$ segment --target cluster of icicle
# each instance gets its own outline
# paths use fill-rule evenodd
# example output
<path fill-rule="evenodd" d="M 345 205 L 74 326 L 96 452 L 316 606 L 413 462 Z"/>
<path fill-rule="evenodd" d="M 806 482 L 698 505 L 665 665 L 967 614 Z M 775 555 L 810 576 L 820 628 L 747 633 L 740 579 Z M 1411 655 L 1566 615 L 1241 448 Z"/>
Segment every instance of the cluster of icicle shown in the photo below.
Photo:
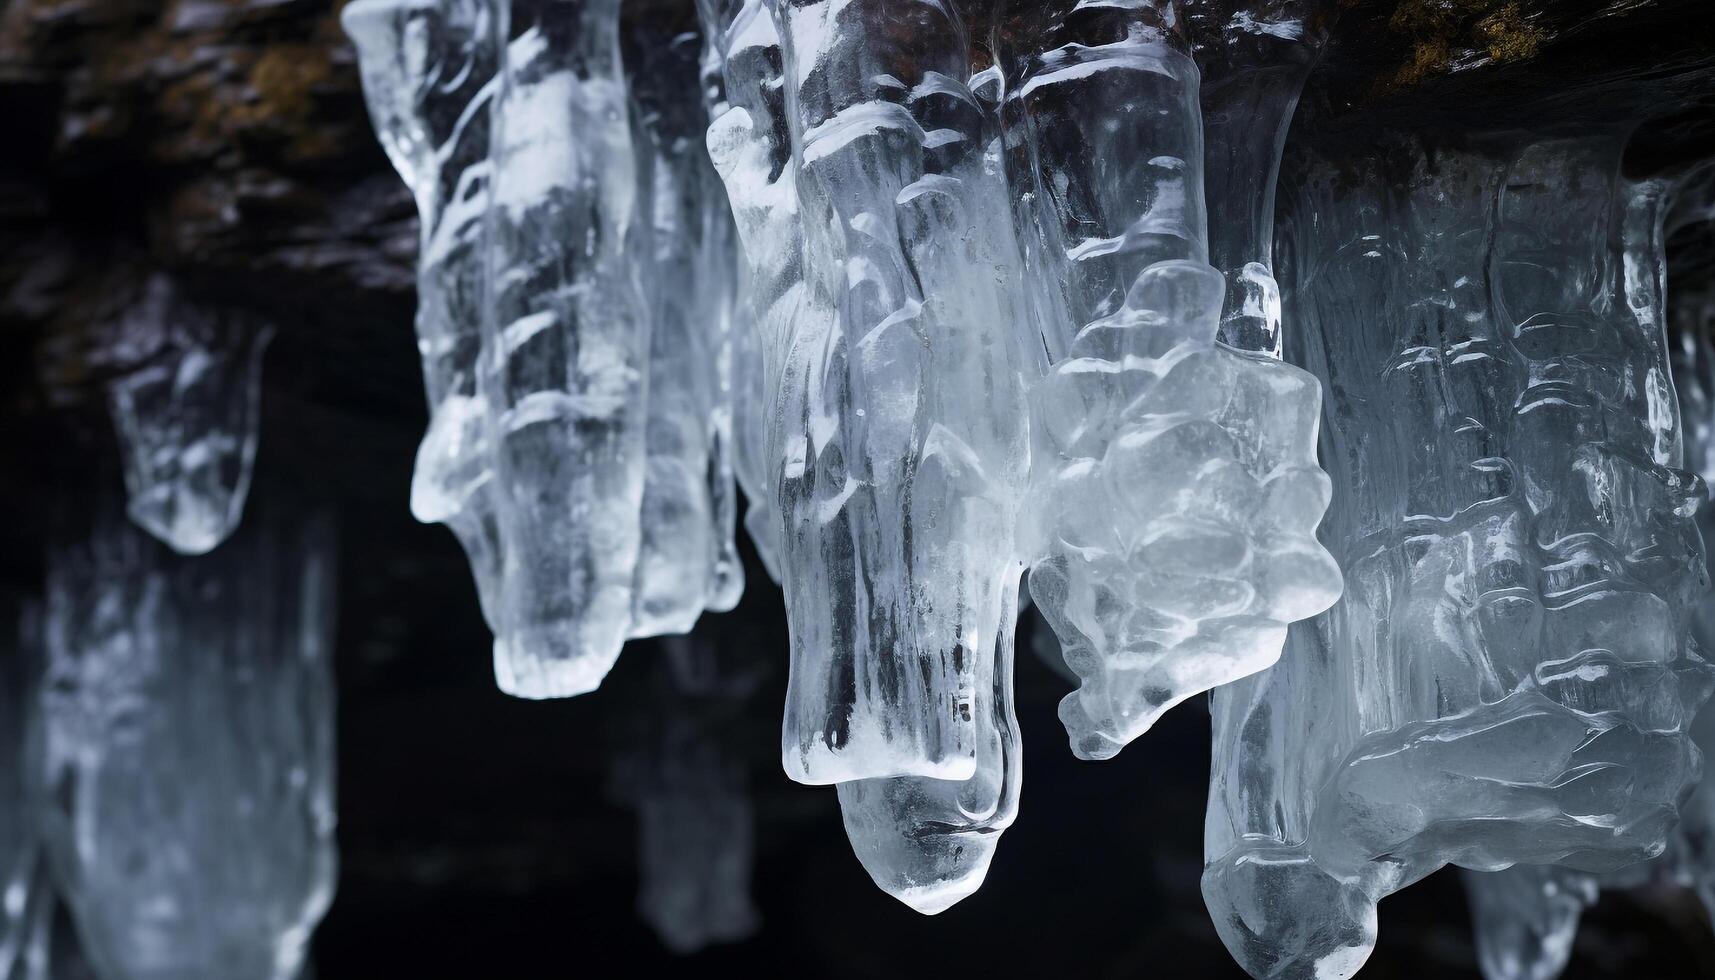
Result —
<path fill-rule="evenodd" d="M 264 508 L 213 554 L 191 559 L 172 554 L 104 503 L 78 530 L 61 532 L 49 555 L 45 595 L 0 652 L 0 890 L 0 978 L 27 980 L 296 980 L 305 967 L 311 933 L 331 902 L 336 878 L 332 656 L 333 540 L 326 521 L 288 522 L 277 509 Z"/>
<path fill-rule="evenodd" d="M 1487 872 L 1523 863 L 1604 875 L 1660 854 L 1700 767 L 1690 725 L 1711 684 L 1687 631 L 1707 581 L 1695 518 L 1704 486 L 1684 465 L 1663 320 L 1661 223 L 1676 181 L 1620 177 L 1624 127 L 1561 138 L 1384 136 L 1336 161 L 1298 153 L 1277 237 L 1274 196 L 1286 131 L 1335 5 L 1317 0 L 699 0 L 696 24 L 652 16 L 622 21 L 619 0 L 358 0 L 345 9 L 378 133 L 422 212 L 419 336 L 431 413 L 411 496 L 416 515 L 449 525 L 466 547 L 491 628 L 499 684 L 527 698 L 595 689 L 627 638 L 686 632 L 702 611 L 731 608 L 741 584 L 732 538 L 736 480 L 751 504 L 745 524 L 785 595 L 791 640 L 781 762 L 797 782 L 837 786 L 849 839 L 877 885 L 923 913 L 939 912 L 976 890 L 1019 803 L 1021 747 L 1011 702 L 1013 634 L 1024 574 L 1078 684 L 1059 711 L 1078 757 L 1110 758 L 1183 699 L 1216 692 L 1204 894 L 1224 942 L 1255 977 L 1350 977 L 1374 946 L 1378 900 L 1448 863 Z"/>

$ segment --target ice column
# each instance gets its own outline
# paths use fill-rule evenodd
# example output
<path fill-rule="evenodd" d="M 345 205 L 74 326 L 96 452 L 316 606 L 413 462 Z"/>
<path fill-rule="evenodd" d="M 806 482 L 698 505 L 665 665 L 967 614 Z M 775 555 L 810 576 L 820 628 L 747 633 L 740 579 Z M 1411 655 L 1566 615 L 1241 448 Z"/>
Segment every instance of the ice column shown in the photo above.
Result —
<path fill-rule="evenodd" d="M 642 703 L 647 710 L 629 721 L 613 777 L 617 797 L 637 811 L 641 886 L 637 901 L 639 913 L 672 952 L 686 955 L 712 944 L 744 940 L 759 928 L 759 917 L 749 897 L 754 855 L 754 819 L 746 766 L 731 749 L 734 723 L 750 708 L 762 671 L 741 652 L 695 635 L 663 638 L 661 661 L 656 665 L 653 696 Z"/>
<path fill-rule="evenodd" d="M 494 624 L 502 560 L 492 492 L 486 413 L 476 384 L 481 350 L 485 263 L 484 226 L 490 201 L 489 122 L 504 41 L 504 18 L 495 0 L 356 0 L 342 11 L 342 22 L 357 48 L 372 123 L 396 170 L 415 195 L 420 221 L 416 328 L 431 421 L 418 450 L 411 491 L 411 510 L 418 520 L 448 524 L 467 552 L 487 618 Z"/>
<path fill-rule="evenodd" d="M 594 690 L 614 663 L 631 625 L 646 455 L 649 310 L 639 285 L 649 263 L 648 234 L 639 219 L 638 176 L 618 45 L 618 0 L 516 0 L 510 13 L 520 31 L 509 44 L 492 123 L 493 206 L 490 213 L 484 368 L 478 386 L 486 410 L 495 477 L 493 491 L 503 557 L 502 582 L 494 614 L 496 682 L 508 693 L 531 698 L 569 696 Z"/>
<path fill-rule="evenodd" d="M 73 913 L 86 955 L 105 980 L 291 980 L 303 963 L 311 932 L 330 902 L 335 882 L 333 697 L 331 669 L 333 558 L 331 532 L 321 523 L 290 525 L 263 511 L 220 551 L 198 560 L 178 560 L 104 512 L 88 535 L 51 553 L 43 634 L 45 674 L 39 694 L 44 757 L 43 826 L 54 879 Z"/>
<path fill-rule="evenodd" d="M 790 319 L 769 446 L 780 487 L 782 556 L 791 635 L 791 665 L 782 748 L 787 775 L 807 784 L 907 775 L 953 780 L 972 779 L 988 738 L 988 675 L 1002 631 L 1011 630 L 1004 596 L 1016 574 L 1012 528 L 1027 466 L 1025 384 L 1030 354 L 1018 325 L 1018 274 L 1002 176 L 987 150 L 983 108 L 970 90 L 971 55 L 955 12 L 934 2 L 780 3 L 774 11 L 784 54 L 784 98 L 803 234 L 801 307 Z"/>
<path fill-rule="evenodd" d="M 1658 854 L 1698 764 L 1685 726 L 1708 690 L 1708 670 L 1684 644 L 1689 610 L 1708 583 L 1693 519 L 1702 484 L 1679 466 L 1679 431 L 1658 307 L 1640 299 L 1660 270 L 1659 193 L 1617 177 L 1624 134 L 1597 131 L 1580 138 L 1525 143 L 1502 139 L 1463 153 L 1378 135 L 1375 158 L 1299 166 L 1281 243 L 1290 268 L 1288 352 L 1332 380 L 1324 454 L 1336 492 L 1324 534 L 1342 560 L 1348 590 L 1338 607 L 1294 629 L 1278 666 L 1214 692 L 1214 745 L 1203 892 L 1219 934 L 1253 977 L 1349 977 L 1375 943 L 1376 901 L 1448 862 L 1488 871 L 1523 862 L 1602 872 Z"/>
<path fill-rule="evenodd" d="M 1215 345 L 1226 285 L 1207 261 L 1197 70 L 1169 0 L 1096 7 L 1057 2 L 1018 4 L 1001 35 L 1006 153 L 1040 343 L 1054 363 L 1032 394 L 1032 474 L 1024 524 L 1031 594 L 1060 639 L 1066 663 L 1083 681 L 1059 706 L 1076 755 L 1108 759 L 1181 700 L 1270 665 L 1278 656 L 1288 623 L 1325 609 L 1339 595 L 1340 573 L 1313 535 L 1328 500 L 1328 485 L 1315 460 L 1319 385 L 1298 368 Z"/>
<path fill-rule="evenodd" d="M 724 191 L 703 145 L 708 121 L 700 94 L 702 50 L 695 32 L 671 36 L 641 18 L 628 38 L 628 73 L 638 137 L 639 184 L 653 261 L 646 289 L 652 321 L 646 437 L 647 463 L 640 521 L 641 540 L 633 601 L 631 636 L 687 632 L 706 607 L 720 612 L 733 608 L 744 585 L 733 537 L 737 501 L 732 468 L 732 345 L 738 245 Z"/>
<path fill-rule="evenodd" d="M 138 525 L 182 554 L 202 554 L 224 541 L 239 524 L 249 487 L 259 428 L 261 359 L 273 329 L 237 312 L 192 299 L 165 273 L 149 278 L 139 300 L 117 319 L 101 359 L 120 366 L 122 371 L 107 383 L 109 405 L 120 447 L 130 516 Z"/>

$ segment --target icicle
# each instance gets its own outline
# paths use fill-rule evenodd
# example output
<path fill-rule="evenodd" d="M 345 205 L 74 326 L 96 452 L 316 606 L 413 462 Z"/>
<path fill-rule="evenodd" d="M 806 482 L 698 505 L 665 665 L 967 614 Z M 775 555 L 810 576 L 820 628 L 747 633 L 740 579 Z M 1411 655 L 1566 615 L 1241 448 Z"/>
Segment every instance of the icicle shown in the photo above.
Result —
<path fill-rule="evenodd" d="M 651 254 L 638 210 L 637 173 L 618 46 L 618 0 L 516 0 L 511 18 L 523 30 L 510 42 L 492 125 L 493 206 L 490 213 L 485 366 L 479 385 L 488 415 L 504 566 L 496 618 L 495 662 L 497 682 L 507 693 L 532 698 L 571 696 L 595 689 L 616 660 L 631 623 L 644 477 L 650 313 L 640 287 Z"/>
<path fill-rule="evenodd" d="M 26 610 L 21 628 L 12 602 L 0 599 L 0 977 L 4 980 L 37 980 L 43 973 L 47 916 L 52 911 L 53 897 L 45 876 L 32 798 L 31 763 L 34 754 L 28 750 L 32 692 L 37 682 L 34 649 L 37 645 L 39 610 Z"/>
<path fill-rule="evenodd" d="M 1685 723 L 1708 692 L 1708 668 L 1682 644 L 1691 603 L 1708 585 L 1691 514 L 1702 485 L 1682 470 L 1658 304 L 1641 301 L 1661 263 L 1659 190 L 1617 178 L 1622 138 L 1600 131 L 1586 137 L 1460 153 L 1378 141 L 1377 158 L 1340 169 L 1312 163 L 1285 185 L 1298 189 L 1281 240 L 1295 271 L 1287 342 L 1321 377 L 1342 379 L 1327 410 L 1327 447 L 1336 494 L 1324 534 L 1343 560 L 1348 592 L 1335 609 L 1294 629 L 1278 666 L 1214 692 L 1215 736 L 1203 892 L 1223 941 L 1253 977 L 1352 976 L 1374 947 L 1377 900 L 1449 862 L 1489 871 L 1518 861 L 1602 872 L 1658 854 L 1696 766 Z"/>
<path fill-rule="evenodd" d="M 1463 871 L 1462 876 L 1470 902 L 1480 967 L 1486 980 L 1552 980 L 1560 974 L 1569 959 L 1580 916 L 1596 900 L 1596 882 L 1591 875 L 1551 866 L 1522 865 L 1494 873 Z"/>
<path fill-rule="evenodd" d="M 641 17 L 631 28 L 628 75 L 637 130 L 640 179 L 653 259 L 645 292 L 652 304 L 646 474 L 640 522 L 641 540 L 632 610 L 631 636 L 687 632 L 705 608 L 725 612 L 735 604 L 744 585 L 732 535 L 737 505 L 731 462 L 731 348 L 736 282 L 736 238 L 724 192 L 708 161 L 703 138 L 708 122 L 699 96 L 701 47 L 694 32 L 672 38 Z"/>
<path fill-rule="evenodd" d="M 51 553 L 42 639 L 46 663 L 40 694 L 44 766 L 43 827 L 54 877 L 77 922 L 85 953 L 107 980 L 290 980 L 303 962 L 311 932 L 331 900 L 335 879 L 332 677 L 332 539 L 326 526 L 287 526 L 263 511 L 220 551 L 195 561 L 177 560 L 103 512 L 90 536 Z"/>
<path fill-rule="evenodd" d="M 182 554 L 204 554 L 225 540 L 239 524 L 249 486 L 258 437 L 261 359 L 273 330 L 236 313 L 193 301 L 164 273 L 149 278 L 140 301 L 122 315 L 103 357 L 124 365 L 124 372 L 107 383 L 110 407 L 120 445 L 131 520 Z"/>
<path fill-rule="evenodd" d="M 494 503 L 485 410 L 476 385 L 481 346 L 485 264 L 484 225 L 490 201 L 489 122 L 503 42 L 503 19 L 493 0 L 357 0 L 342 10 L 342 23 L 358 50 L 371 120 L 398 173 L 415 195 L 420 221 L 416 328 L 431 421 L 418 450 L 411 491 L 411 510 L 418 520 L 447 524 L 466 550 L 487 620 L 494 626 L 502 560 Z"/>
<path fill-rule="evenodd" d="M 641 886 L 637 901 L 639 913 L 672 952 L 685 955 L 714 944 L 740 941 L 754 934 L 761 923 L 749 896 L 754 844 L 754 821 L 746 768 L 731 748 L 731 724 L 749 710 L 761 673 L 745 654 L 696 636 L 663 638 L 663 656 L 656 668 L 653 696 L 644 703 L 647 711 L 629 720 L 613 778 L 617 797 L 637 811 Z"/>
<path fill-rule="evenodd" d="M 1266 667 L 1278 657 L 1287 623 L 1327 608 L 1339 594 L 1339 571 L 1313 535 L 1329 490 L 1314 458 L 1320 387 L 1305 371 L 1215 346 L 1225 285 L 1207 261 L 1197 73 L 1168 0 L 1073 10 L 1071 3 L 1021 4 L 1001 40 L 1008 85 L 1005 115 L 1007 154 L 1042 343 L 1054 364 L 1032 395 L 1032 488 L 1025 519 L 1031 595 L 1059 636 L 1066 662 L 1083 682 L 1059 707 L 1076 755 L 1107 759 L 1148 728 L 1160 713 L 1188 697 Z"/>

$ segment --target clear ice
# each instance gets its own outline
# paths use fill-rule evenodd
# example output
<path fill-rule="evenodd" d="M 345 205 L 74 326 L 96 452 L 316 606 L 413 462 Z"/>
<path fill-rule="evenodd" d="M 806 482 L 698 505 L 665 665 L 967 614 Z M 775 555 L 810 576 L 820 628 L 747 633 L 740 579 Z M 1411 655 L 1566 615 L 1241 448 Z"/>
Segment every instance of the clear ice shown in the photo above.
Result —
<path fill-rule="evenodd" d="M 754 859 L 754 819 L 747 770 L 741 755 L 732 749 L 731 727 L 748 709 L 762 675 L 756 664 L 719 643 L 694 635 L 665 637 L 654 673 L 653 692 L 621 737 L 621 749 L 612 778 L 616 797 L 637 811 L 640 884 L 636 907 L 667 948 L 683 956 L 713 944 L 736 942 L 756 933 L 761 920 L 749 897 Z"/>
<path fill-rule="evenodd" d="M 1066 663 L 1082 682 L 1059 706 L 1075 755 L 1109 759 L 1179 701 L 1269 666 L 1279 655 L 1287 624 L 1326 609 L 1340 593 L 1339 569 L 1313 536 L 1330 491 L 1314 455 L 1321 393 L 1317 380 L 1295 367 L 1216 344 L 1228 285 L 1208 262 L 1198 73 L 1173 2 L 1122 4 L 1023 3 L 1003 33 L 1006 156 L 1029 279 L 1034 330 L 1053 365 L 1031 393 L 1033 457 L 1024 535 L 1031 596 L 1059 637 Z"/>
<path fill-rule="evenodd" d="M 342 24 L 357 48 L 369 113 L 382 146 L 414 196 L 420 220 L 416 329 L 431 420 L 418 449 L 411 490 L 411 511 L 420 521 L 447 524 L 465 548 L 488 621 L 494 622 L 501 565 L 485 410 L 477 384 L 482 342 L 486 222 L 491 188 L 489 113 L 498 84 L 505 21 L 494 0 L 356 0 L 341 11 Z"/>
<path fill-rule="evenodd" d="M 641 17 L 627 38 L 627 70 L 638 137 L 639 185 L 652 256 L 646 287 L 652 320 L 646 431 L 647 461 L 640 519 L 640 538 L 630 636 L 687 632 L 705 609 L 730 610 L 744 588 L 733 536 L 737 505 L 732 456 L 732 352 L 737 282 L 736 234 L 721 182 L 708 160 L 703 138 L 709 123 L 701 94 L 703 49 L 698 33 L 669 36 Z"/>
<path fill-rule="evenodd" d="M 331 529 L 319 522 L 291 525 L 263 508 L 225 547 L 191 561 L 173 557 L 102 508 L 88 533 L 51 551 L 41 641 L 45 664 L 39 692 L 41 821 L 54 882 L 73 914 L 84 953 L 105 980 L 291 980 L 303 964 L 311 932 L 331 900 L 335 881 L 332 650 L 333 547 Z"/>
<path fill-rule="evenodd" d="M 1374 948 L 1377 901 L 1447 863 L 1488 871 L 1526 862 L 1603 873 L 1659 854 L 1699 764 L 1686 725 L 1709 690 L 1708 670 L 1684 640 L 1690 609 L 1708 585 L 1693 516 L 1703 484 L 1680 466 L 1680 436 L 1661 318 L 1661 188 L 1618 176 L 1625 133 L 1597 131 L 1569 139 L 1479 138 L 1463 151 L 1377 133 L 1374 154 L 1345 162 L 1299 161 L 1276 251 L 1288 269 L 1286 351 L 1329 384 L 1323 452 L 1335 493 L 1323 534 L 1341 560 L 1347 592 L 1335 608 L 1292 629 L 1279 665 L 1214 692 L 1214 744 L 1203 891 L 1220 936 L 1254 977 L 1351 977 Z"/>
<path fill-rule="evenodd" d="M 189 297 L 167 274 L 157 273 L 147 281 L 141 297 L 117 319 L 102 357 L 124 367 L 107 385 L 108 401 L 120 449 L 130 517 L 138 525 L 182 554 L 205 554 L 226 539 L 239 524 L 250 483 L 260 424 L 261 361 L 273 329 L 239 313 Z"/>
<path fill-rule="evenodd" d="M 570 696 L 594 690 L 611 668 L 631 627 L 645 472 L 651 312 L 642 290 L 652 252 L 638 193 L 638 169 L 619 48 L 619 0 L 515 0 L 510 9 L 516 34 L 509 43 L 491 121 L 492 206 L 489 215 L 484 356 L 477 387 L 487 415 L 503 572 L 494 610 L 496 683 L 507 693 L 530 698 Z"/>

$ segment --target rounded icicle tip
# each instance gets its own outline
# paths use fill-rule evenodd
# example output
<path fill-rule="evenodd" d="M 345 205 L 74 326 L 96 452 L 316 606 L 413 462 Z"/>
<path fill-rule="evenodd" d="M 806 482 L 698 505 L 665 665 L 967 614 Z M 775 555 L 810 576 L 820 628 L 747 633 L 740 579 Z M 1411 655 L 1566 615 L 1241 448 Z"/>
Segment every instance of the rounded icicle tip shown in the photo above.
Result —
<path fill-rule="evenodd" d="M 843 820 L 853 851 L 879 888 L 923 915 L 936 915 L 976 892 L 983 884 L 1001 834 L 1013 814 L 1003 807 L 994 807 L 987 819 L 974 821 L 938 811 L 947 809 L 946 788 L 961 785 L 947 781 L 907 777 L 848 782 L 838 785 Z"/>

